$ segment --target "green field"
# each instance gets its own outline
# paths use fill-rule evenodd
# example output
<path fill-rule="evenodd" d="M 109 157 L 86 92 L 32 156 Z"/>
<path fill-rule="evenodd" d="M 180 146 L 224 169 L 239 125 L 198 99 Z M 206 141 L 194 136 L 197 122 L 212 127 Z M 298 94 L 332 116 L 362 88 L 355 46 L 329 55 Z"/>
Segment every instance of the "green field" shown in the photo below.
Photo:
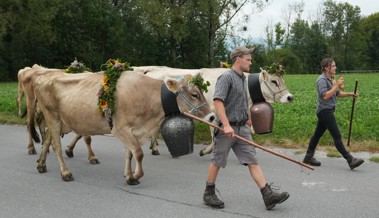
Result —
<path fill-rule="evenodd" d="M 261 135 L 254 135 L 253 137 L 256 142 L 263 145 L 270 145 L 288 148 L 306 148 L 308 141 L 313 133 L 317 120 L 315 113 L 317 103 L 315 81 L 319 75 L 286 75 L 285 79 L 288 88 L 295 98 L 294 102 L 290 104 L 286 104 L 274 103 L 274 129 L 272 133 Z M 352 130 L 351 141 L 349 150 L 354 151 L 362 151 L 379 152 L 379 130 L 378 126 L 379 120 L 379 97 L 376 91 L 379 84 L 379 73 L 372 73 L 370 74 L 345 74 L 345 91 L 349 92 L 354 90 L 355 80 L 359 81 L 358 89 L 359 97 L 356 101 L 354 115 Z M 13 124 L 25 124 L 25 120 L 18 118 L 16 103 L 17 89 L 17 82 L 11 83 L 0 83 L 0 123 Z M 338 99 L 338 105 L 335 113 L 345 144 L 347 140 L 352 102 L 352 98 L 347 98 L 343 99 Z M 210 142 L 209 129 L 205 124 L 196 124 L 195 143 L 206 144 Z M 328 148 L 333 145 L 333 140 L 327 131 L 320 142 L 321 147 Z"/>
<path fill-rule="evenodd" d="M 274 120 L 274 129 L 272 133 L 267 135 L 255 136 L 255 140 L 262 142 L 270 142 L 277 145 L 280 144 L 287 147 L 305 147 L 313 133 L 317 120 L 315 113 L 317 102 L 316 80 L 319 75 L 286 75 L 285 79 L 288 88 L 295 98 L 294 102 L 290 104 L 273 103 L 275 113 Z M 351 140 L 351 150 L 370 151 L 379 151 L 379 131 L 378 127 L 379 117 L 379 97 L 376 92 L 379 81 L 379 74 L 347 74 L 343 75 L 345 79 L 345 92 L 354 92 L 355 81 L 358 80 L 358 90 L 359 98 L 356 100 L 353 120 Z M 345 144 L 348 136 L 351 108 L 352 110 L 352 98 L 339 98 L 336 112 L 335 113 Z M 324 136 L 320 141 L 320 145 L 333 145 L 333 140 L 327 131 Z"/>

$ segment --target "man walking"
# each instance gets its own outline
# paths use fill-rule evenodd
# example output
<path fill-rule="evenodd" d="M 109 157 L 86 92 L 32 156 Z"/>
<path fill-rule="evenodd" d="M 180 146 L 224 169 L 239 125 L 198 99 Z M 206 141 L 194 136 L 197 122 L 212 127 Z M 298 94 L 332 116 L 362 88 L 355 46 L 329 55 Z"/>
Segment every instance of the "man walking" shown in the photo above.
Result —
<path fill-rule="evenodd" d="M 279 192 L 273 191 L 266 181 L 261 168 L 257 161 L 255 148 L 248 143 L 237 140 L 233 135 L 237 134 L 251 142 L 252 138 L 250 130 L 251 122 L 248 109 L 247 81 L 243 72 L 249 72 L 252 61 L 252 54 L 256 48 L 237 47 L 231 52 L 230 57 L 232 61 L 232 65 L 231 69 L 222 74 L 217 80 L 215 88 L 215 92 L 213 100 L 217 116 L 217 121 L 224 131 L 222 132 L 215 129 L 214 135 L 215 143 L 212 153 L 211 163 L 208 168 L 208 175 L 206 183 L 206 188 L 203 197 L 204 203 L 212 207 L 219 208 L 224 208 L 224 202 L 218 198 L 215 192 L 215 183 L 220 167 L 224 168 L 227 163 L 227 158 L 231 148 L 234 152 L 241 164 L 248 167 L 249 172 L 252 178 L 260 190 L 267 210 L 274 208 L 276 204 L 279 204 L 287 200 L 290 195 L 286 192 Z"/>

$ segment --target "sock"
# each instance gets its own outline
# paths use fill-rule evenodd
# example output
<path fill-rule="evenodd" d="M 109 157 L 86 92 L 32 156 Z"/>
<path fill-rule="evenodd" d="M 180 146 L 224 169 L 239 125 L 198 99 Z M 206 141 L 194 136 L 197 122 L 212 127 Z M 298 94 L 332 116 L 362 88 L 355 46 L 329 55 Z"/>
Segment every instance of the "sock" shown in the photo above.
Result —
<path fill-rule="evenodd" d="M 210 183 L 206 182 L 206 189 L 204 190 L 209 191 L 214 191 L 215 189 L 215 184 L 214 183 Z"/>

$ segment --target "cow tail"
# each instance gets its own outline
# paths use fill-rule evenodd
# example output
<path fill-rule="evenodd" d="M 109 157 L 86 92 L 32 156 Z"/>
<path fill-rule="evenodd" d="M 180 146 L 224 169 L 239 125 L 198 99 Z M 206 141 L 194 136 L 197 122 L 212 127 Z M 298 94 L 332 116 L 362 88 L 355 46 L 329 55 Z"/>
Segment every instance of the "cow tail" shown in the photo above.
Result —
<path fill-rule="evenodd" d="M 31 126 L 30 124 L 30 133 L 33 139 L 36 143 L 40 143 L 41 142 L 38 132 L 37 132 L 33 121 Z"/>
<path fill-rule="evenodd" d="M 25 107 L 21 115 L 21 118 L 24 118 L 27 114 L 27 110 Z"/>

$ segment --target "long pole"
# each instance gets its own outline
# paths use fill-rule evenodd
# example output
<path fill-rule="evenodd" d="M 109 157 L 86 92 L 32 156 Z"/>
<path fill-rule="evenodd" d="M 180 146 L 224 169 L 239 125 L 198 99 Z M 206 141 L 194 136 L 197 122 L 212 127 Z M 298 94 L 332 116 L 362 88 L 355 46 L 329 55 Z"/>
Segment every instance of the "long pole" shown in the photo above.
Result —
<path fill-rule="evenodd" d="M 351 112 L 350 121 L 349 130 L 348 137 L 347 146 L 350 146 L 350 141 L 352 126 L 353 116 L 355 104 L 355 98 L 353 98 L 353 100 Z M 356 80 L 355 85 L 354 94 L 356 94 L 357 93 L 358 81 L 359 80 Z"/>
<path fill-rule="evenodd" d="M 234 137 L 251 145 L 255 147 L 270 153 L 285 159 L 300 165 L 312 170 L 314 170 L 314 167 L 311 166 L 296 160 L 284 155 L 271 150 L 264 147 L 254 142 L 248 140 L 238 135 L 235 135 Z M 220 130 L 220 131 L 224 131 L 222 128 L 214 124 L 197 117 L 190 114 L 186 112 L 182 112 L 182 114 L 188 117 L 206 124 Z"/>

